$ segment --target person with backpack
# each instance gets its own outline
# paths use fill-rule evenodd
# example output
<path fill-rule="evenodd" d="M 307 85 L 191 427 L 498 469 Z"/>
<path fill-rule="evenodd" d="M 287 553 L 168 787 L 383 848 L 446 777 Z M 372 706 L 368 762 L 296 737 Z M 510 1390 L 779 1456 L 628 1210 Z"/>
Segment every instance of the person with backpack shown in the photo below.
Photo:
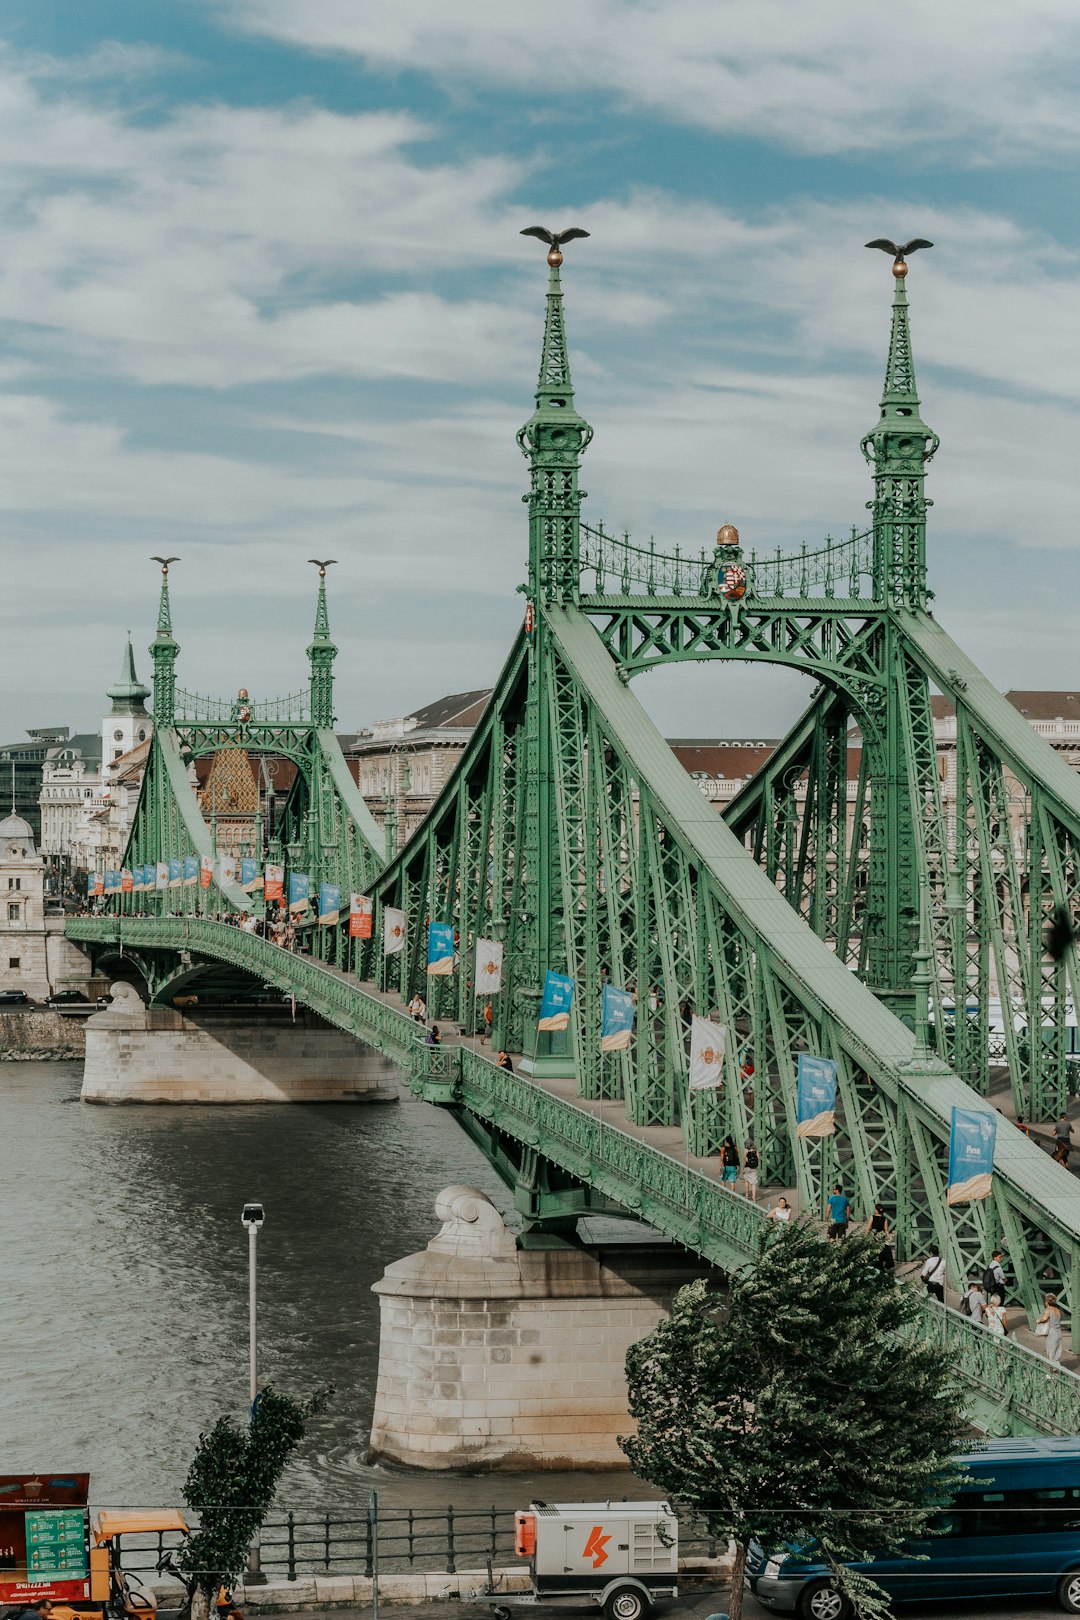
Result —
<path fill-rule="evenodd" d="M 739 1158 L 738 1151 L 732 1136 L 728 1134 L 724 1139 L 720 1150 L 721 1184 L 733 1191 L 739 1174 Z"/>
<path fill-rule="evenodd" d="M 985 1325 L 985 1320 L 987 1299 L 979 1279 L 971 1276 L 968 1280 L 968 1287 L 960 1302 L 959 1308 L 962 1314 L 967 1315 L 975 1325 Z"/>
<path fill-rule="evenodd" d="M 920 1278 L 924 1283 L 928 1293 L 940 1303 L 945 1304 L 945 1287 L 947 1272 L 946 1262 L 936 1245 L 932 1247 L 920 1273 Z"/>
<path fill-rule="evenodd" d="M 743 1157 L 743 1176 L 746 1192 L 746 1197 L 751 1201 L 757 1202 L 758 1194 L 760 1170 L 760 1156 L 759 1151 L 752 1138 L 748 1138 L 746 1144 Z"/>
<path fill-rule="evenodd" d="M 994 1293 L 999 1293 L 1003 1300 L 1006 1294 L 1006 1279 L 1003 1267 L 1003 1255 L 1001 1250 L 994 1250 L 992 1256 L 991 1261 L 984 1269 L 982 1276 L 982 1289 L 988 1301 Z"/>

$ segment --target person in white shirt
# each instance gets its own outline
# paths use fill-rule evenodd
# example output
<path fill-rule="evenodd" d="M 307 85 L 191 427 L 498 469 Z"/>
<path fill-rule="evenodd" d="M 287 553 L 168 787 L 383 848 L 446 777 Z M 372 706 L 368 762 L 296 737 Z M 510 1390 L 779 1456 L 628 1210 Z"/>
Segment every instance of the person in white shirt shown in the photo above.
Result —
<path fill-rule="evenodd" d="M 781 1196 L 776 1204 L 769 1211 L 769 1218 L 783 1222 L 790 1222 L 792 1211 L 785 1197 Z"/>
<path fill-rule="evenodd" d="M 969 1278 L 967 1293 L 963 1296 L 966 1306 L 966 1313 L 975 1325 L 985 1325 L 986 1297 L 977 1278 Z"/>
<path fill-rule="evenodd" d="M 935 1246 L 931 1251 L 921 1270 L 920 1274 L 929 1294 L 941 1303 L 945 1301 L 946 1263 Z"/>

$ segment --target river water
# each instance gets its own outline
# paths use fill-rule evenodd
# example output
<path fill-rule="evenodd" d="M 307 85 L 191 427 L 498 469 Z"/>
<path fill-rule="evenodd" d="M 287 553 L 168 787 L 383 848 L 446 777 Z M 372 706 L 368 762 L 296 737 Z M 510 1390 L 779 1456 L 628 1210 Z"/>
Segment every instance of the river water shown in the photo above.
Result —
<path fill-rule="evenodd" d="M 260 1379 L 298 1397 L 328 1383 L 337 1389 L 327 1411 L 315 1420 L 279 1492 L 279 1506 L 338 1513 L 364 1505 L 372 1485 L 387 1504 L 521 1506 L 536 1492 L 550 1500 L 626 1494 L 629 1475 L 454 1475 L 369 1467 L 364 1461 L 377 1373 L 379 1316 L 372 1285 L 390 1262 L 423 1247 L 437 1228 L 432 1201 L 443 1187 L 459 1181 L 480 1187 L 509 1213 L 507 1191 L 451 1118 L 403 1093 L 399 1104 L 100 1107 L 80 1103 L 81 1064 L 75 1063 L 0 1064 L 0 1132 L 5 1236 L 0 1248 L 0 1292 L 5 1318 L 0 1354 L 1 1472 L 90 1470 L 93 1501 L 119 1506 L 175 1503 L 199 1434 L 223 1411 L 244 1419 L 247 1395 L 247 1238 L 238 1218 L 245 1199 L 263 1201 L 267 1219 L 259 1238 Z"/>

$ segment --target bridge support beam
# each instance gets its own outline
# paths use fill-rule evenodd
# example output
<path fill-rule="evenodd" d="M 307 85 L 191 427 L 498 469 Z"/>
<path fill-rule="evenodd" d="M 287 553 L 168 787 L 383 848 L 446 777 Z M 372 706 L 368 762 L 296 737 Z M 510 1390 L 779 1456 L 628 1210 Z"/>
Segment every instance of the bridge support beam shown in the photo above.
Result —
<path fill-rule="evenodd" d="M 132 985 L 122 982 L 112 985 L 112 1006 L 87 1020 L 82 1100 L 103 1103 L 200 1103 L 397 1101 L 401 1072 L 390 1060 L 302 1008 L 294 1020 L 283 1006 L 251 1010 L 201 1009 L 182 1014 L 174 1009 L 146 1007 Z"/>
<path fill-rule="evenodd" d="M 671 1246 L 633 1245 L 602 1250 L 586 1248 L 521 1249 L 486 1195 L 457 1185 L 442 1192 L 434 1206 L 444 1225 L 425 1250 L 390 1265 L 375 1287 L 381 1306 L 380 1361 L 369 1457 L 435 1470 L 476 1466 L 513 1469 L 609 1469 L 627 1466 L 616 1437 L 628 1431 L 624 1363 L 627 1347 L 657 1326 L 678 1288 L 708 1268 Z"/>

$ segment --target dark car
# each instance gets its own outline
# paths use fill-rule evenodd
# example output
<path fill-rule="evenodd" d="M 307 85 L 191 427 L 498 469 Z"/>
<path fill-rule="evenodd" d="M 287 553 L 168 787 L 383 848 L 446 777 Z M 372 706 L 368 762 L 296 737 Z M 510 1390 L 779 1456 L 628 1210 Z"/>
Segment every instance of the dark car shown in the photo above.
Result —
<path fill-rule="evenodd" d="M 30 999 L 24 991 L 15 989 L 0 991 L 0 1006 L 6 1006 L 17 1005 L 22 1006 L 30 1004 Z"/>
<path fill-rule="evenodd" d="M 45 1002 L 46 1007 L 55 1007 L 88 1002 L 87 996 L 75 989 L 67 989 L 56 992 L 48 997 Z"/>

